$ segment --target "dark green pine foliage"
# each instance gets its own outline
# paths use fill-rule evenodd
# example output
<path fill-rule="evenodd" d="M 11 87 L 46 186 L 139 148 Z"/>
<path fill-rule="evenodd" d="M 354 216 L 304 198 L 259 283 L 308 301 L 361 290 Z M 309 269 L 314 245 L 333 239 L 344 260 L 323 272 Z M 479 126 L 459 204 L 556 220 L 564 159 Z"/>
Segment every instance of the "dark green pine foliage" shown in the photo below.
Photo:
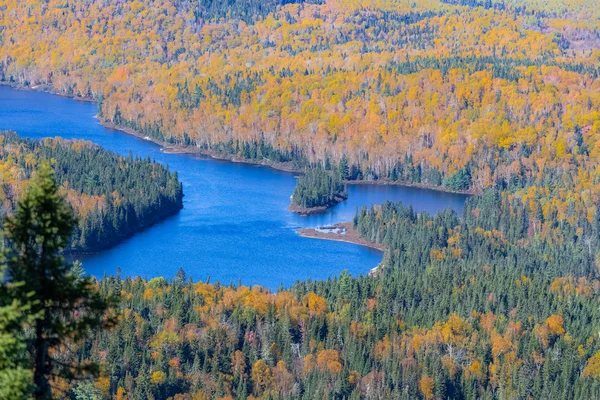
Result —
<path fill-rule="evenodd" d="M 38 399 L 52 399 L 52 379 L 57 377 L 70 380 L 88 373 L 95 374 L 99 371 L 95 363 L 80 364 L 63 350 L 82 340 L 93 331 L 100 330 L 115 322 L 112 317 L 105 318 L 105 313 L 113 303 L 96 290 L 93 278 L 87 278 L 72 270 L 71 264 L 65 262 L 60 254 L 70 240 L 75 221 L 69 206 L 59 193 L 48 164 L 43 164 L 34 176 L 23 198 L 19 201 L 15 215 L 6 220 L 6 278 L 1 287 L 3 296 L 6 292 L 12 301 L 28 306 L 25 312 L 30 318 L 19 326 L 26 339 L 27 350 L 31 356 L 29 364 L 33 373 L 34 397 Z"/>
<path fill-rule="evenodd" d="M 222 19 L 226 19 L 241 20 L 250 24 L 265 17 L 269 14 L 276 11 L 279 7 L 286 4 L 321 3 L 319 0 L 265 0 L 261 1 L 247 0 L 230 0 L 226 1 L 208 0 L 202 0 L 191 2 L 181 1 L 174 4 L 183 9 L 191 9 L 197 22 L 212 21 L 218 21 Z"/>
<path fill-rule="evenodd" d="M 210 382 L 214 399 L 222 394 L 225 385 L 231 388 L 235 398 L 246 398 L 253 392 L 253 384 L 248 375 L 250 366 L 261 359 L 271 367 L 284 360 L 295 382 L 291 392 L 278 388 L 270 395 L 272 399 L 303 398 L 366 398 L 365 393 L 370 393 L 376 398 L 422 399 L 418 383 L 423 375 L 429 375 L 435 382 L 435 393 L 438 398 L 463 399 L 495 398 L 496 388 L 487 384 L 487 378 L 477 379 L 460 374 L 451 377 L 442 365 L 450 350 L 458 363 L 469 364 L 464 347 L 450 348 L 443 344 L 420 349 L 418 353 L 399 348 L 386 358 L 376 357 L 374 348 L 384 337 L 402 334 L 396 322 L 403 318 L 408 332 L 415 325 L 429 328 L 439 321 L 446 321 L 449 312 L 456 312 L 467 320 L 473 311 L 492 312 L 508 320 L 520 320 L 525 334 L 517 343 L 517 354 L 525 363 L 514 368 L 511 389 L 516 398 L 589 399 L 600 396 L 600 386 L 596 381 L 580 376 L 586 360 L 576 356 L 578 343 L 584 343 L 599 326 L 600 317 L 595 299 L 577 297 L 568 302 L 548 292 L 551 278 L 532 275 L 530 286 L 514 289 L 513 273 L 505 279 L 500 272 L 489 271 L 489 282 L 481 283 L 482 273 L 476 275 L 476 285 L 467 284 L 473 277 L 461 278 L 463 270 L 455 277 L 448 278 L 448 265 L 438 279 L 433 271 L 392 269 L 384 276 L 351 278 L 346 273 L 338 279 L 316 282 L 300 282 L 292 290 L 299 299 L 312 290 L 326 298 L 332 316 L 313 316 L 301 322 L 281 316 L 261 315 L 239 304 L 218 316 L 219 324 L 207 325 L 208 314 L 195 321 L 193 309 L 204 306 L 204 299 L 189 282 L 182 286 L 180 280 L 147 282 L 140 279 L 109 278 L 100 284 L 105 293 L 121 290 L 132 295 L 122 305 L 136 316 L 124 319 L 111 335 L 99 334 L 85 346 L 94 354 L 108 351 L 107 363 L 111 372 L 111 395 L 121 386 L 136 398 L 162 398 L 205 390 L 205 382 Z M 314 343 L 322 343 L 323 348 L 339 350 L 343 369 L 337 375 L 316 369 L 305 374 L 302 366 Z M 548 349 L 541 349 L 533 328 L 554 313 L 565 315 L 565 327 L 571 338 L 553 338 Z M 155 339 L 172 322 L 198 334 L 193 337 L 176 339 L 157 348 Z M 233 370 L 232 359 L 236 351 L 244 352 L 247 368 L 239 373 Z M 475 351 L 486 366 L 492 362 L 491 346 L 485 346 Z M 153 371 L 163 371 L 169 378 L 159 385 L 149 382 Z M 144 299 L 144 292 L 150 286 L 165 293 L 152 299 Z M 350 326 L 358 322 L 370 333 L 360 339 Z M 458 283 L 465 286 L 464 292 L 452 295 L 452 287 Z M 168 362 L 175 359 L 182 374 L 177 376 Z M 585 349 L 588 356 L 597 352 L 598 346 L 594 344 Z M 533 353 L 548 355 L 537 365 Z M 362 382 L 351 382 L 350 377 L 356 371 Z M 497 299 L 490 303 L 490 290 L 497 294 Z M 443 279 L 450 282 L 447 289 L 441 289 Z M 265 344 L 273 344 L 272 351 L 265 351 Z M 518 309 L 514 317 L 510 315 L 513 308 Z M 488 335 L 480 327 L 480 335 Z"/>
<path fill-rule="evenodd" d="M 0 134 L 3 139 L 3 144 L 0 148 L 0 161 L 7 157 L 16 157 L 16 161 L 29 178 L 42 160 L 52 160 L 56 179 L 60 183 L 79 194 L 104 198 L 104 204 L 91 210 L 81 217 L 75 227 L 71 241 L 65 250 L 74 252 L 85 251 L 98 251 L 109 247 L 139 231 L 179 211 L 182 207 L 183 189 L 176 172 L 170 172 L 168 168 L 150 160 L 121 156 L 105 150 L 88 142 L 53 139 L 38 141 L 20 138 L 17 134 L 6 132 Z M 36 161 L 34 166 L 26 161 L 27 154 L 33 154 Z M 23 151 L 16 152 L 9 150 L 13 146 L 20 146 Z"/>
<path fill-rule="evenodd" d="M 443 186 L 449 190 L 458 191 L 465 191 L 469 189 L 471 185 L 471 179 L 470 172 L 466 169 L 462 169 L 447 178 L 443 179 Z"/>
<path fill-rule="evenodd" d="M 20 400 L 28 397 L 32 392 L 33 373 L 28 367 L 28 362 L 25 351 L 26 347 L 21 330 L 22 323 L 31 322 L 32 318 L 28 315 L 29 305 L 12 297 L 12 288 L 0 284 L 0 398 L 7 400 Z M 0 281 L 4 281 L 4 273 L 5 265 L 3 261 L 0 265 Z"/>
<path fill-rule="evenodd" d="M 328 170 L 318 165 L 306 169 L 303 175 L 299 176 L 292 198 L 293 202 L 298 206 L 305 208 L 324 207 L 329 207 L 333 206 L 347 198 L 344 183 L 339 172 Z"/>

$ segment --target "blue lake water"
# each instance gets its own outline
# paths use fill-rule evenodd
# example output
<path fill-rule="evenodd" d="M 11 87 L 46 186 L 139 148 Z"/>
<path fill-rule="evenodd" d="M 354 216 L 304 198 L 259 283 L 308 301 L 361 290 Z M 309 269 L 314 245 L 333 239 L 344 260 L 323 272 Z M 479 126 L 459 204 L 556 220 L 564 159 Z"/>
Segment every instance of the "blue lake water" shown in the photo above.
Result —
<path fill-rule="evenodd" d="M 13 130 L 25 137 L 38 138 L 59 136 L 64 138 L 89 140 L 109 150 L 125 155 L 130 151 L 135 155 L 151 158 L 177 171 L 184 187 L 184 209 L 178 214 L 134 236 L 111 249 L 82 259 L 87 272 L 98 277 L 114 273 L 120 267 L 122 276 L 173 277 L 181 266 L 195 280 L 211 279 L 227 284 L 231 281 L 250 285 L 259 284 L 273 289 L 282 284 L 287 287 L 297 280 L 322 279 L 336 275 L 345 269 L 355 276 L 366 273 L 381 261 L 382 253 L 358 245 L 299 237 L 294 230 L 300 227 L 311 227 L 352 220 L 357 208 L 382 203 L 388 200 L 412 204 L 417 211 L 435 212 L 447 207 L 461 211 L 466 196 L 408 187 L 373 185 L 350 185 L 348 189 L 349 199 L 320 216 L 301 217 L 287 210 L 295 184 L 295 175 L 265 167 L 217 160 L 195 155 L 165 154 L 155 144 L 118 131 L 102 127 L 94 117 L 97 111 L 97 106 L 45 93 L 19 91 L 0 85 L 0 130 Z"/>

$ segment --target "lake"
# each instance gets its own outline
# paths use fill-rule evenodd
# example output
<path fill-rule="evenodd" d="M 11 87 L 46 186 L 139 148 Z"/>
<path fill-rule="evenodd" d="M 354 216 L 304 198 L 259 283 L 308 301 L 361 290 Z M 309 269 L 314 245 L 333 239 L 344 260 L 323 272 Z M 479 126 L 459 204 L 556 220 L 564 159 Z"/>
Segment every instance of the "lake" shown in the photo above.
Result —
<path fill-rule="evenodd" d="M 134 156 L 149 157 L 177 172 L 184 188 L 184 208 L 179 214 L 153 226 L 108 250 L 81 258 L 87 272 L 98 277 L 114 273 L 120 267 L 122 276 L 173 277 L 181 266 L 195 280 L 206 280 L 209 276 L 212 282 L 256 284 L 275 289 L 281 284 L 288 286 L 298 280 L 323 279 L 337 275 L 345 269 L 355 276 L 367 273 L 381 261 L 382 253 L 359 245 L 299 237 L 295 231 L 301 227 L 313 227 L 351 220 L 359 207 L 382 203 L 388 200 L 411 204 L 418 211 L 436 212 L 449 206 L 461 212 L 466 196 L 410 187 L 375 185 L 348 185 L 349 199 L 321 215 L 302 217 L 287 210 L 295 184 L 294 174 L 260 166 L 216 160 L 203 156 L 162 153 L 158 145 L 115 130 L 103 128 L 95 118 L 97 106 L 45 93 L 21 91 L 0 85 L 0 130 L 12 130 L 24 137 L 39 138 L 60 136 L 64 138 L 88 140 L 110 150 L 126 156 L 131 150 Z"/>

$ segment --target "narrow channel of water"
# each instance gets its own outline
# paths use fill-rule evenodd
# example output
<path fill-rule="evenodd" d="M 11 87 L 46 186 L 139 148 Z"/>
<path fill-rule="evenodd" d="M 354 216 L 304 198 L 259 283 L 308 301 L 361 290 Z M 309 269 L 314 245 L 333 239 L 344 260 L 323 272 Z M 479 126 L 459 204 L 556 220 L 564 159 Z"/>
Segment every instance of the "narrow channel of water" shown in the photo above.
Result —
<path fill-rule="evenodd" d="M 204 280 L 210 276 L 212 281 L 258 284 L 274 289 L 281 284 L 288 286 L 297 280 L 312 279 L 325 279 L 346 269 L 355 276 L 366 273 L 381 261 L 381 253 L 364 247 L 345 243 L 302 238 L 294 232 L 298 227 L 310 227 L 351 220 L 357 209 L 365 205 L 379 204 L 389 200 L 412 204 L 417 211 L 435 212 L 447 207 L 462 209 L 466 196 L 416 188 L 376 185 L 349 185 L 349 199 L 322 215 L 301 217 L 286 210 L 296 182 L 293 174 L 259 166 L 221 161 L 194 155 L 164 154 L 156 144 L 121 132 L 102 127 L 94 117 L 97 110 L 95 105 L 44 93 L 20 91 L 0 85 L 0 130 L 13 130 L 25 137 L 38 138 L 59 136 L 64 138 L 89 140 L 107 149 L 125 155 L 130 152 L 141 157 L 150 157 L 178 172 L 184 187 L 184 209 L 177 215 L 140 233 L 109 250 L 82 258 L 87 272 L 96 276 L 114 273 L 119 266 L 123 276 L 172 277 L 181 267 L 196 280 Z"/>

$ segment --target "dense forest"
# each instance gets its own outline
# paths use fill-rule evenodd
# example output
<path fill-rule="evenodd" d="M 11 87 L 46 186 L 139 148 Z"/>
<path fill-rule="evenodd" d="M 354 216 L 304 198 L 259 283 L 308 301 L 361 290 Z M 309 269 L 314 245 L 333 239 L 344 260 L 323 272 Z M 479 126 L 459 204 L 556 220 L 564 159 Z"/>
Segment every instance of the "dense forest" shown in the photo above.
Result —
<path fill-rule="evenodd" d="M 323 282 L 305 281 L 273 293 L 261 288 L 188 281 L 182 270 L 173 280 L 108 277 L 96 283 L 101 293 L 121 298 L 121 320 L 112 332 L 101 331 L 71 349 L 81 361 L 99 361 L 104 373 L 98 380 L 75 382 L 67 388 L 65 397 L 80 399 L 330 398 L 337 399 L 600 399 L 600 64 L 600 11 L 596 0 L 324 0 L 320 1 L 62 0 L 0 0 L 0 82 L 96 100 L 102 122 L 128 128 L 168 144 L 197 147 L 211 153 L 309 168 L 293 196 L 299 205 L 328 203 L 346 180 L 395 181 L 473 193 L 461 216 L 449 210 L 433 216 L 393 203 L 358 211 L 353 223 L 363 237 L 387 247 L 381 267 L 374 276 L 352 277 L 345 273 Z M 99 244 L 99 237 L 131 225 L 132 212 L 159 204 L 180 207 L 181 187 L 175 174 L 148 161 L 114 156 L 86 143 L 49 140 L 38 144 L 6 135 L 2 163 L 4 211 L 10 209 L 11 199 L 40 158 L 57 160 L 56 175 L 80 220 L 74 247 Z M 79 169 L 71 179 L 63 166 L 72 158 Z M 149 187 L 148 197 L 127 197 L 128 191 Z M 111 180 L 131 170 L 136 178 Z M 142 221 L 155 213 L 134 216 Z"/>
<path fill-rule="evenodd" d="M 71 243 L 66 250 L 70 252 L 97 251 L 111 246 L 140 230 L 178 212 L 182 207 L 182 187 L 175 172 L 170 172 L 167 168 L 148 159 L 144 160 L 131 157 L 122 157 L 86 141 L 68 141 L 60 139 L 45 139 L 41 141 L 20 138 L 17 134 L 10 132 L 0 132 L 0 180 L 2 187 L 0 194 L 0 220 L 12 213 L 33 172 L 44 162 L 48 162 L 54 170 L 62 191 L 78 218 Z"/>
<path fill-rule="evenodd" d="M 63 94 L 94 99 L 101 105 L 101 119 L 167 142 L 226 152 L 243 157 L 258 157 L 338 163 L 343 157 L 367 179 L 392 179 L 476 191 L 500 183 L 509 184 L 513 176 L 533 177 L 550 169 L 567 169 L 595 175 L 597 161 L 599 90 L 600 22 L 595 0 L 387 1 L 373 0 L 285 1 L 208 1 L 166 0 L 105 2 L 101 0 L 0 0 L 0 80 L 11 84 L 50 89 Z"/>
<path fill-rule="evenodd" d="M 305 398 L 492 399 L 496 398 L 589 399 L 600 397 L 600 341 L 596 333 L 600 325 L 598 268 L 597 253 L 599 236 L 579 237 L 565 225 L 565 237 L 542 237 L 536 233 L 544 223 L 527 218 L 527 203 L 492 190 L 468 200 L 462 217 L 450 209 L 435 216 L 414 212 L 411 207 L 390 203 L 359 211 L 353 222 L 362 235 L 387 247 L 383 270 L 375 276 L 354 278 L 344 271 L 336 280 L 299 282 L 291 288 L 272 293 L 258 287 L 225 286 L 188 280 L 182 269 L 171 282 L 159 277 L 151 280 L 111 277 L 99 283 L 103 294 L 120 294 L 124 316 L 116 331 L 100 335 L 82 345 L 81 356 L 100 357 L 106 365 L 106 375 L 93 385 L 84 383 L 74 389 L 119 398 L 149 399 L 246 398 Z M 578 221 L 594 232 L 600 232 L 600 220 L 590 222 Z"/>
<path fill-rule="evenodd" d="M 298 177 L 296 186 L 292 196 L 292 201 L 295 205 L 304 209 L 327 208 L 335 205 L 347 198 L 345 187 L 341 174 L 337 171 L 326 170 L 320 166 L 307 168 L 302 175 Z"/>
<path fill-rule="evenodd" d="M 600 345 L 597 333 L 599 322 L 597 266 L 597 235 L 592 238 L 543 238 L 535 233 L 541 226 L 527 219 L 526 204 L 492 189 L 468 200 L 462 217 L 450 210 L 432 216 L 392 202 L 358 211 L 353 223 L 365 238 L 387 245 L 383 270 L 374 276 L 352 277 L 346 272 L 326 281 L 305 281 L 272 293 L 262 288 L 194 282 L 181 270 L 172 280 L 108 277 L 94 285 L 102 298 L 120 298 L 120 317 L 115 329 L 94 331 L 91 337 L 74 343 L 63 355 L 83 364 L 99 363 L 103 372 L 96 380 L 62 381 L 58 398 L 93 399 L 165 399 L 252 398 L 275 399 L 304 398 L 492 399 L 496 398 L 593 399 L 600 395 Z M 588 222 L 591 230 L 598 232 L 600 221 Z"/>

